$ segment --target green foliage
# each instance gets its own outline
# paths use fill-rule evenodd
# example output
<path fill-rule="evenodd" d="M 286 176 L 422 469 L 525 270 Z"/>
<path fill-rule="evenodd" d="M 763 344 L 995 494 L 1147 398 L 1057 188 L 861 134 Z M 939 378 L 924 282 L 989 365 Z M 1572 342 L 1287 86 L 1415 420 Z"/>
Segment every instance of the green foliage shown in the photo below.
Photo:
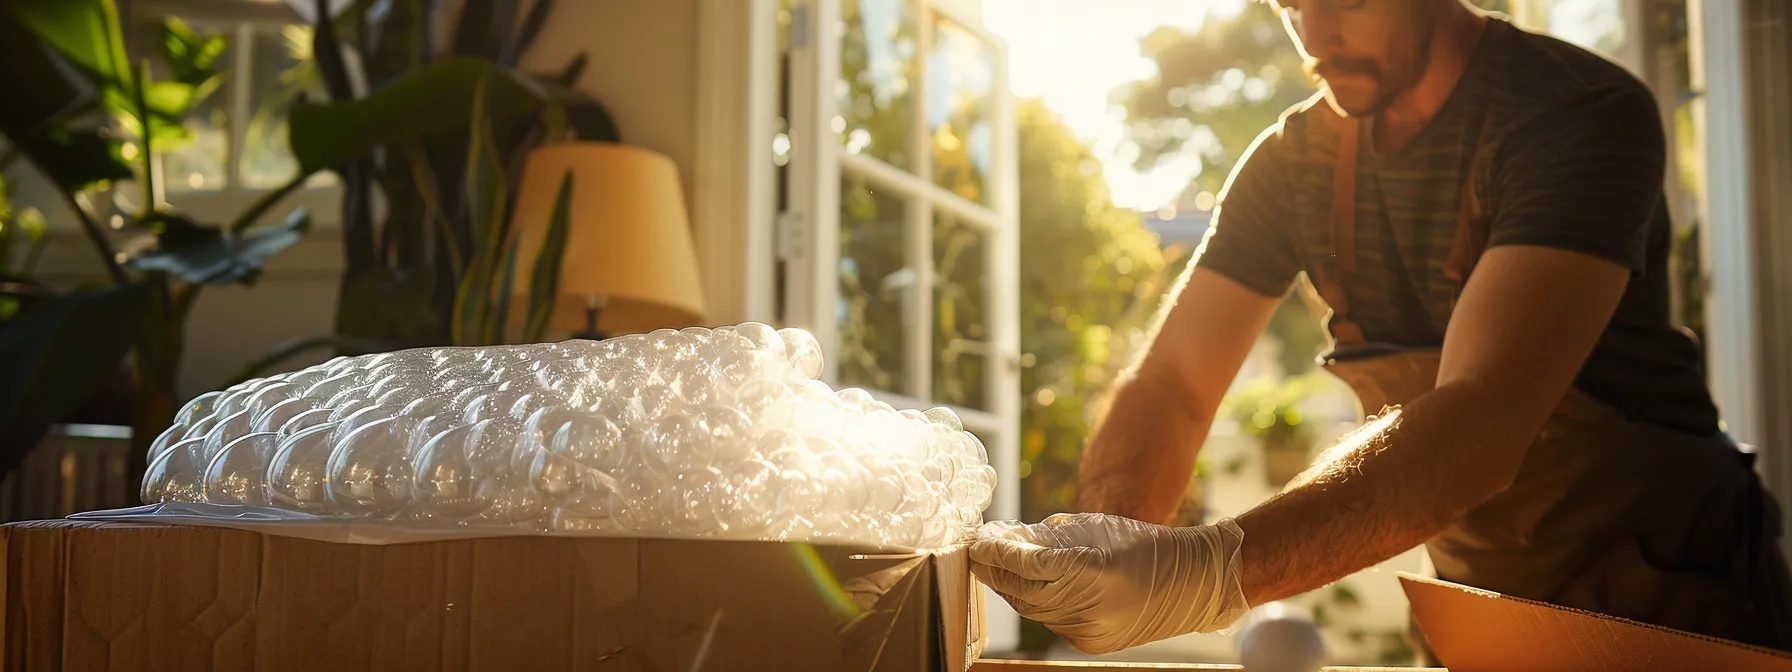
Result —
<path fill-rule="evenodd" d="M 563 179 L 558 191 L 549 226 L 544 235 L 544 242 L 534 263 L 534 271 L 526 313 L 524 341 L 537 341 L 544 337 L 557 295 L 557 287 L 568 236 L 573 181 L 570 171 Z M 508 268 L 504 274 L 506 287 L 499 295 L 500 301 L 506 301 L 511 297 L 507 287 L 512 273 Z M 503 311 L 499 310 L 496 322 L 504 323 Z M 513 259 L 517 249 L 512 246 L 511 254 Z"/>
<path fill-rule="evenodd" d="M 1023 518 L 1033 520 L 1074 507 L 1076 471 L 1098 402 L 1144 337 L 1143 332 L 1173 271 L 1159 247 L 1157 237 L 1144 227 L 1136 213 L 1112 205 L 1097 159 L 1041 102 L 1028 100 L 1019 106 L 1020 229 L 1027 233 L 1021 237 L 1021 347 L 1034 364 L 1023 369 L 1021 389 L 1028 392 L 1022 412 L 1022 459 L 1028 476 L 1022 485 Z"/>
<path fill-rule="evenodd" d="M 1033 100 L 1018 105 L 1019 160 L 1021 312 L 1019 330 L 1024 363 L 1020 388 L 1026 393 L 1021 413 L 1022 518 L 1035 522 L 1053 513 L 1075 509 L 1077 472 L 1086 439 L 1105 393 L 1144 338 L 1144 330 L 1178 264 L 1168 263 L 1155 235 L 1145 228 L 1136 213 L 1113 205 L 1097 159 L 1042 102 Z M 1042 649 L 1054 639 L 1049 632 L 1029 622 L 1023 625 L 1022 649 Z"/>
<path fill-rule="evenodd" d="M 151 79 L 147 60 L 134 61 L 125 48 L 118 14 L 111 0 L 16 0 L 0 10 L 0 89 L 23 93 L 24 104 L 0 106 L 0 130 L 9 145 L 0 169 L 18 162 L 43 174 L 75 217 L 113 286 L 59 297 L 33 296 L 28 304 L 14 295 L 0 306 L 0 347 L 9 362 L 29 363 L 0 377 L 1 467 L 8 467 L 34 445 L 50 423 L 60 420 L 114 376 L 126 351 L 134 352 L 135 393 L 131 410 L 136 444 L 126 481 L 133 481 L 144 467 L 142 450 L 173 415 L 185 320 L 202 285 L 253 283 L 262 261 L 295 243 L 309 221 L 301 209 L 283 223 L 250 229 L 306 176 L 266 194 L 225 227 L 198 223 L 156 203 L 151 159 L 190 136 L 182 118 L 215 91 L 223 76 L 217 63 L 226 46 L 221 36 L 196 32 L 177 20 L 167 20 L 152 47 L 170 78 Z M 40 213 L 0 209 L 0 267 L 29 274 L 43 226 Z M 105 212 L 97 209 L 112 181 L 134 177 L 142 193 L 136 212 Z M 22 238 L 28 247 L 18 268 L 11 247 Z M 109 213 L 117 231 L 104 230 L 98 223 Z M 28 278 L 8 286 L 34 287 Z"/>
<path fill-rule="evenodd" d="M 1123 87 L 1130 139 L 1140 147 L 1138 165 L 1148 168 L 1166 155 L 1195 151 L 1203 165 L 1191 188 L 1218 194 L 1232 168 L 1253 140 L 1286 109 L 1314 95 L 1315 89 L 1303 72 L 1301 58 L 1272 8 L 1262 3 L 1248 3 L 1240 13 L 1226 20 L 1210 19 L 1192 33 L 1164 26 L 1143 39 L 1142 50 L 1157 66 L 1158 76 Z"/>
<path fill-rule="evenodd" d="M 476 345 L 542 337 L 548 319 L 540 297 L 553 295 L 558 276 L 530 278 L 531 306 L 511 311 L 511 288 L 517 280 L 516 237 L 509 220 L 523 161 L 538 145 L 567 140 L 618 141 L 615 124 L 600 103 L 570 88 L 585 65 L 582 54 L 557 73 L 522 73 L 513 67 L 551 12 L 551 1 L 535 2 L 521 21 L 516 0 L 467 3 L 458 17 L 447 57 L 433 60 L 426 27 L 441 24 L 438 3 L 358 3 L 335 20 L 321 19 L 310 28 L 312 58 L 295 66 L 291 79 L 299 82 L 314 74 L 328 93 L 328 101 L 300 101 L 291 111 L 290 143 L 302 166 L 335 171 L 344 185 L 343 222 L 345 265 L 335 331 L 339 337 L 396 348 L 451 344 Z M 358 97 L 349 87 L 348 64 L 339 56 L 346 45 L 364 53 L 362 79 L 375 85 Z M 564 239 L 564 213 L 551 223 L 548 243 Z M 556 269 L 564 242 L 543 247 Z M 377 222 L 371 204 L 377 190 L 387 207 Z M 512 315 L 523 318 L 520 332 L 512 331 Z"/>
<path fill-rule="evenodd" d="M 310 226 L 311 218 L 305 209 L 296 207 L 282 223 L 239 234 L 224 228 L 202 226 L 183 216 L 161 212 L 153 213 L 148 221 L 158 227 L 159 244 L 155 249 L 132 258 L 129 265 L 136 270 L 167 272 L 190 284 L 224 284 L 252 282 L 266 259 L 294 244 Z"/>
<path fill-rule="evenodd" d="M 410 142 L 444 131 L 463 131 L 473 126 L 475 109 L 482 109 L 483 123 L 501 125 L 522 116 L 538 113 L 549 100 L 547 92 L 533 80 L 478 57 L 460 57 L 435 61 L 360 99 L 334 103 L 296 102 L 290 113 L 291 147 L 303 170 L 324 170 L 365 154 L 369 147 Z M 477 97 L 482 82 L 486 94 Z"/>
<path fill-rule="evenodd" d="M 1260 379 L 1227 396 L 1222 405 L 1220 414 L 1232 417 L 1247 434 L 1273 441 L 1283 441 L 1300 435 L 1308 430 L 1298 404 L 1313 391 L 1316 381 L 1312 376 L 1294 376 L 1280 381 Z"/>
<path fill-rule="evenodd" d="M 1138 165 L 1151 166 L 1165 156 L 1194 151 L 1201 159 L 1201 169 L 1188 188 L 1192 192 L 1220 193 L 1226 179 L 1250 144 L 1288 108 L 1310 98 L 1316 90 L 1303 72 L 1301 57 L 1271 7 L 1251 2 L 1233 18 L 1207 21 L 1192 33 L 1168 27 L 1158 29 L 1142 40 L 1142 49 L 1157 65 L 1158 76 L 1122 87 L 1129 124 L 1129 137 L 1140 149 Z M 1323 308 L 1296 291 L 1284 298 L 1267 329 L 1282 345 L 1280 362 L 1285 372 L 1298 375 L 1314 370 L 1314 357 L 1327 342 L 1318 320 Z"/>
<path fill-rule="evenodd" d="M 118 364 L 136 341 L 150 286 L 135 283 L 78 292 L 35 306 L 0 325 L 0 361 L 8 362 L 6 375 L 0 377 L 0 445 L 7 448 L 0 456 L 0 470 L 11 470 L 30 448 L 35 446 L 52 423 L 60 421 L 117 374 Z"/>
<path fill-rule="evenodd" d="M 94 87 L 85 77 L 66 76 L 73 66 L 64 66 L 56 51 L 39 39 L 11 7 L 0 9 L 0 85 L 13 92 L 30 92 L 11 96 L 0 108 L 0 131 L 11 145 L 7 152 L 31 157 L 32 163 L 53 182 L 81 189 L 132 176 L 131 165 L 119 157 L 118 142 L 103 132 L 103 120 L 96 120 L 99 106 Z"/>
<path fill-rule="evenodd" d="M 42 249 L 47 224 L 41 212 L 35 208 L 25 207 L 16 208 L 11 204 L 12 186 L 0 173 L 0 281 L 17 282 L 28 279 L 34 269 L 36 261 Z M 16 302 L 6 302 L 0 309 L 0 322 L 4 322 L 18 306 Z"/>

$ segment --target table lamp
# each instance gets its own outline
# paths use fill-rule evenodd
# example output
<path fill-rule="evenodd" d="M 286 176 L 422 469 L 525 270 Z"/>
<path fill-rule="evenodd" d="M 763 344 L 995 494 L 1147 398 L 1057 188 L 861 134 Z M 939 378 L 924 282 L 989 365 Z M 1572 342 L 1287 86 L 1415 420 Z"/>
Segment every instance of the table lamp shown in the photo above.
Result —
<path fill-rule="evenodd" d="M 532 268 L 546 233 L 563 180 L 570 179 L 570 203 L 566 246 L 549 332 L 572 332 L 575 338 L 600 339 L 609 334 L 632 333 L 696 325 L 706 310 L 676 165 L 668 157 L 640 148 L 609 143 L 571 142 L 545 145 L 533 151 L 525 164 L 512 221 L 518 232 L 518 272 L 513 305 L 526 305 L 528 268 Z"/>

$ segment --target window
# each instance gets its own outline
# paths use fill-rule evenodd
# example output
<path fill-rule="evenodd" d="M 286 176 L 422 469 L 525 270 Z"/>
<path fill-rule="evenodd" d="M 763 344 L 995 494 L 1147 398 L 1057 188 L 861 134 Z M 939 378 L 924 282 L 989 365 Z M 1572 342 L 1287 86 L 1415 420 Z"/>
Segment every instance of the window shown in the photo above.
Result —
<path fill-rule="evenodd" d="M 778 177 L 781 318 L 816 333 L 827 355 L 826 380 L 837 387 L 860 387 L 898 408 L 951 407 L 988 447 L 1000 481 L 990 518 L 1019 517 L 1019 412 L 1017 186 L 1013 108 L 1006 85 L 1006 49 L 979 25 L 972 3 L 931 0 L 784 0 L 777 9 L 783 86 L 773 148 Z M 998 599 L 991 606 L 992 647 L 1014 626 L 1003 622 Z"/>
<path fill-rule="evenodd" d="M 225 221 L 248 205 L 258 195 L 294 179 L 298 169 L 287 143 L 285 109 L 302 95 L 321 100 L 323 91 L 310 65 L 310 28 L 284 6 L 249 2 L 198 3 L 154 0 L 143 3 L 133 15 L 130 38 L 134 50 L 144 54 L 160 35 L 160 23 L 168 16 L 178 17 L 198 32 L 221 34 L 228 44 L 219 64 L 223 79 L 218 88 L 186 117 L 186 126 L 193 136 L 189 142 L 160 154 L 155 165 L 161 197 L 204 221 Z M 335 223 L 336 176 L 326 171 L 308 178 L 305 189 L 290 196 L 294 205 L 306 205 L 319 225 Z M 159 60 L 150 58 L 153 76 L 167 77 Z"/>

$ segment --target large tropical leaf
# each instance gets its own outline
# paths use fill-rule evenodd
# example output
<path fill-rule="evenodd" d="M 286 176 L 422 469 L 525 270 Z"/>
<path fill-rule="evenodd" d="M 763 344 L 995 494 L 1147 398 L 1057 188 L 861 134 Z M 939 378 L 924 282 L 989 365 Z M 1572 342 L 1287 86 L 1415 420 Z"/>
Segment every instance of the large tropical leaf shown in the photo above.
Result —
<path fill-rule="evenodd" d="M 485 94 L 488 81 L 482 79 L 477 85 L 469 125 L 464 192 L 464 207 L 474 231 L 472 254 L 457 291 L 451 326 L 451 336 L 455 345 L 472 345 L 485 344 L 496 340 L 491 333 L 491 289 L 497 276 L 505 242 L 505 215 L 508 202 L 508 187 L 499 144 L 495 141 L 486 111 L 490 109 L 491 98 Z"/>
<path fill-rule="evenodd" d="M 298 102 L 290 113 L 290 145 L 304 172 L 334 167 L 349 159 L 368 155 L 374 147 L 419 139 L 438 132 L 465 128 L 470 124 L 476 89 L 484 78 L 488 91 L 483 115 L 495 126 L 538 111 L 550 98 L 534 79 L 479 58 L 464 57 L 441 60 L 413 71 L 363 99 L 325 104 Z"/>
<path fill-rule="evenodd" d="M 225 228 L 200 225 L 182 216 L 164 213 L 156 214 L 150 223 L 158 232 L 156 249 L 130 259 L 130 266 L 145 271 L 167 271 L 192 284 L 252 284 L 266 259 L 296 243 L 312 222 L 304 208 L 296 208 L 283 222 L 250 230 L 239 235 Z"/>
<path fill-rule="evenodd" d="M 160 54 L 168 69 L 168 75 L 171 81 L 194 86 L 198 86 L 215 80 L 218 74 L 218 60 L 223 54 L 227 45 L 223 36 L 216 33 L 199 33 L 178 18 L 170 17 L 163 24 Z"/>
<path fill-rule="evenodd" d="M 147 285 L 129 284 L 74 294 L 35 306 L 0 325 L 0 361 L 8 363 L 0 376 L 0 469 L 9 470 L 42 439 L 51 424 L 60 421 L 116 376 L 121 362 L 136 339 L 151 294 Z"/>
<path fill-rule="evenodd" d="M 542 341 L 549 325 L 558 292 L 560 273 L 568 236 L 573 176 L 569 170 L 564 176 L 556 197 L 555 206 L 535 263 L 530 289 L 524 338 L 526 342 Z"/>
<path fill-rule="evenodd" d="M 8 8 L 41 39 L 61 53 L 75 65 L 101 82 L 127 90 L 132 80 L 130 61 L 125 49 L 117 12 L 113 0 L 8 0 Z"/>
<path fill-rule="evenodd" d="M 118 156 L 117 142 L 91 129 L 72 128 L 64 122 L 86 110 L 98 110 L 97 90 L 85 80 L 68 72 L 15 14 L 0 9 L 0 90 L 17 92 L 0 105 L 0 132 L 53 182 L 76 191 L 95 183 L 130 178 L 131 167 Z"/>

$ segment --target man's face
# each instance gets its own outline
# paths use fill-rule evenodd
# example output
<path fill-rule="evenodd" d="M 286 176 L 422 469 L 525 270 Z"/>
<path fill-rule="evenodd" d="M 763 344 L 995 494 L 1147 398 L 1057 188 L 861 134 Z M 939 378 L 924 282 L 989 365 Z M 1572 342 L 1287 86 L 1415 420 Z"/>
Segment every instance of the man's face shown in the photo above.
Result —
<path fill-rule="evenodd" d="M 1434 27 L 1434 0 L 1269 0 L 1283 18 L 1284 25 L 1304 57 L 1308 75 L 1325 88 L 1333 105 L 1353 116 L 1372 115 L 1387 107 L 1396 97 L 1415 86 L 1426 68 Z"/>

